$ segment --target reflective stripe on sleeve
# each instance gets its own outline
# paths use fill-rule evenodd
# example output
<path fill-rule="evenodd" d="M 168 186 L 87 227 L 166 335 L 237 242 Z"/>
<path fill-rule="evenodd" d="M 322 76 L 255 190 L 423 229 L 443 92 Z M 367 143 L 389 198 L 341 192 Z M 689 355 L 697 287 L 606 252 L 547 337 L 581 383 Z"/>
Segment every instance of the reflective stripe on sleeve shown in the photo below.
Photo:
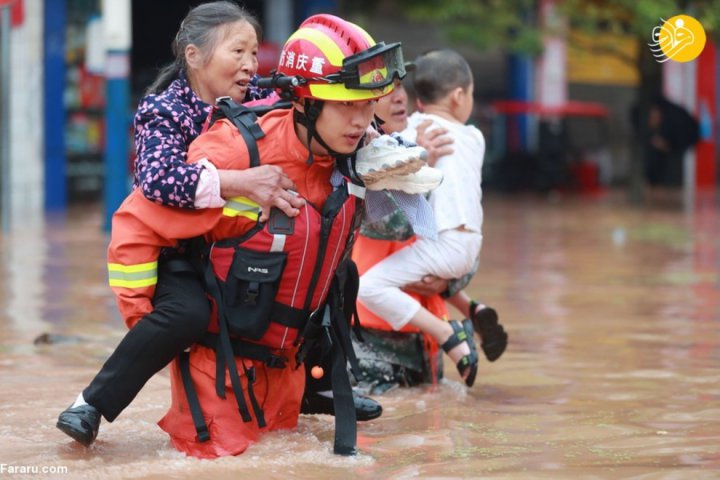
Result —
<path fill-rule="evenodd" d="M 115 263 L 108 263 L 109 284 L 111 287 L 140 288 L 150 286 L 157 284 L 157 273 L 158 261 L 146 263 L 130 265 L 126 265 Z"/>
<path fill-rule="evenodd" d="M 261 212 L 259 205 L 246 197 L 233 197 L 227 201 L 223 209 L 223 215 L 228 217 L 243 216 L 252 220 L 257 221 Z"/>

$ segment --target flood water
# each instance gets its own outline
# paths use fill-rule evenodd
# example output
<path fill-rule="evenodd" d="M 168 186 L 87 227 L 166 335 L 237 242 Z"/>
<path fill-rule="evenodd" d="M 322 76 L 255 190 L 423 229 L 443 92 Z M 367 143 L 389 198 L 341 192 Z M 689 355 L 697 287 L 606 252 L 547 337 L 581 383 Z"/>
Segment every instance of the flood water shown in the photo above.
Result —
<path fill-rule="evenodd" d="M 298 431 L 269 434 L 240 457 L 201 461 L 178 454 L 156 424 L 169 404 L 169 378 L 164 371 L 151 380 L 134 402 L 113 424 L 103 423 L 97 441 L 89 450 L 77 445 L 54 427 L 57 415 L 76 398 L 125 332 L 106 281 L 105 260 L 106 236 L 102 233 L 100 208 L 74 209 L 65 216 L 48 217 L 44 225 L 0 237 L 0 477 L 10 476 L 8 468 L 25 468 L 38 478 L 228 479 L 232 478 L 395 479 L 426 478 L 592 478 L 685 479 L 720 478 L 720 222 L 716 195 L 699 198 L 692 212 L 679 206 L 630 207 L 622 193 L 593 198 L 485 195 L 485 238 L 480 271 L 468 289 L 473 296 L 496 307 L 510 335 L 510 346 L 502 358 L 491 364 L 482 359 L 475 387 L 466 390 L 450 362 L 446 362 L 446 380 L 437 387 L 398 389 L 378 398 L 385 408 L 382 418 L 359 426 L 360 454 L 354 458 L 332 456 L 333 420 L 327 416 L 302 416 Z M 33 345 L 33 339 L 44 333 L 69 337 L 58 343 Z"/>

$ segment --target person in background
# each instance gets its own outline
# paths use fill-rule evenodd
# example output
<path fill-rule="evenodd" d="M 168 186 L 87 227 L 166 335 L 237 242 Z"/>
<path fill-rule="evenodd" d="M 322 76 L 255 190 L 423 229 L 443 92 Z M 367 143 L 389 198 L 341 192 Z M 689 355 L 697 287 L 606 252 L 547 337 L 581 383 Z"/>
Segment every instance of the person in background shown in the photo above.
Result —
<path fill-rule="evenodd" d="M 663 96 L 657 96 L 651 105 L 648 117 L 648 139 L 646 143 L 645 170 L 645 177 L 649 188 L 649 197 L 651 202 L 661 202 L 665 203 L 671 199 L 673 190 L 681 186 L 683 177 L 683 159 L 685 152 L 696 144 L 700 137 L 699 122 L 685 109 L 681 106 L 671 102 Z"/>

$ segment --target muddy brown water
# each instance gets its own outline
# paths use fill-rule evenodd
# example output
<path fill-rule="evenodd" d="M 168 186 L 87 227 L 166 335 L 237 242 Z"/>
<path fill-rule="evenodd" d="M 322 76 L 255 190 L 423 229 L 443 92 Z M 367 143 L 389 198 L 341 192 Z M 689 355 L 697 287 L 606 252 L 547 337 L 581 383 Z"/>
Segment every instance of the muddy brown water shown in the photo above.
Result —
<path fill-rule="evenodd" d="M 495 363 L 481 362 L 477 383 L 470 391 L 461 384 L 455 369 L 446 362 L 446 380 L 436 387 L 393 390 L 380 398 L 385 410 L 381 419 L 359 425 L 360 454 L 352 459 L 332 455 L 333 423 L 329 416 L 302 416 L 297 432 L 271 433 L 241 456 L 210 461 L 187 458 L 173 449 L 156 423 L 169 405 L 169 378 L 164 371 L 151 380 L 129 408 L 113 424 L 103 423 L 96 443 L 88 450 L 74 443 L 54 427 L 56 417 L 85 386 L 125 332 L 105 278 L 105 250 L 108 238 L 101 232 L 101 211 L 94 207 L 71 210 L 67 215 L 49 216 L 43 224 L 0 237 L 0 477 L 177 479 L 194 478 L 322 478 L 581 478 L 698 479 L 720 477 L 720 221 L 715 193 L 699 198 L 692 212 L 675 203 L 661 207 L 630 207 L 622 194 L 613 193 L 596 198 L 566 197 L 562 198 L 485 196 L 485 237 L 481 269 L 468 291 L 497 308 L 512 340 L 507 353 Z M 41 333 L 66 336 L 61 343 L 32 344 Z"/>

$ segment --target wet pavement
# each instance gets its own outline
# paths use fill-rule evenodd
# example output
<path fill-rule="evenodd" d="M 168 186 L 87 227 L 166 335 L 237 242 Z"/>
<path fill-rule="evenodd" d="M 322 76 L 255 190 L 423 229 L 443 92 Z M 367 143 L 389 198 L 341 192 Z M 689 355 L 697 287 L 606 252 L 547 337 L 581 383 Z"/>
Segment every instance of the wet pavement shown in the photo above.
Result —
<path fill-rule="evenodd" d="M 105 250 L 108 239 L 102 232 L 99 207 L 75 208 L 65 216 L 50 216 L 44 225 L 0 237 L 0 478 L 27 470 L 33 478 L 215 478 L 328 478 L 570 478 L 699 479 L 720 477 L 720 220 L 715 193 L 698 199 L 692 212 L 676 204 L 659 207 L 630 207 L 621 193 L 590 198 L 486 195 L 485 202 L 485 237 L 481 269 L 468 290 L 473 296 L 496 307 L 511 337 L 508 352 L 494 364 L 482 360 L 476 385 L 468 391 L 446 361 L 446 379 L 440 386 L 394 390 L 379 398 L 386 411 L 380 419 L 359 426 L 360 455 L 352 459 L 332 455 L 333 423 L 329 416 L 301 416 L 298 432 L 272 433 L 239 457 L 200 461 L 178 454 L 155 424 L 169 405 L 169 378 L 164 371 L 151 380 L 129 408 L 112 424 L 102 423 L 98 441 L 88 450 L 74 443 L 54 427 L 56 417 L 86 385 L 125 331 L 105 279 Z M 32 343 L 45 332 L 48 342 Z"/>

